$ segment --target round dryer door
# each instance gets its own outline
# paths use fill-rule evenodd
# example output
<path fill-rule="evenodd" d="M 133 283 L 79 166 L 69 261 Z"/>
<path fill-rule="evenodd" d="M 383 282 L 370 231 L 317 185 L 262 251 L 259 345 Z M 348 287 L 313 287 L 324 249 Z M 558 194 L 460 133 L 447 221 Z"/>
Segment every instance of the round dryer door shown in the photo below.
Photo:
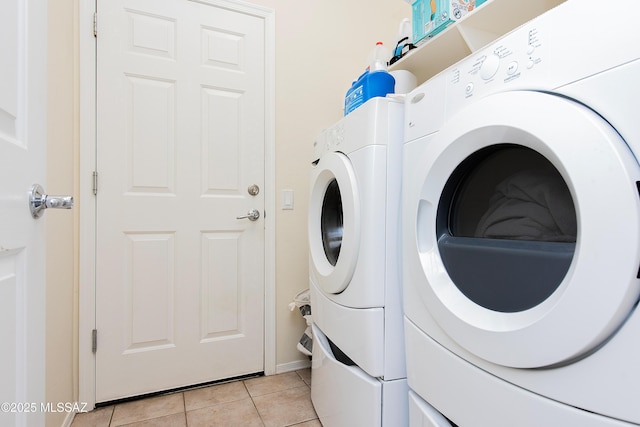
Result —
<path fill-rule="evenodd" d="M 357 220 L 359 211 L 358 195 L 355 174 L 347 156 L 338 152 L 329 152 L 322 156 L 312 171 L 308 232 L 312 273 L 318 285 L 325 293 L 334 294 L 342 292 L 348 285 L 353 275 L 357 261 L 360 238 L 360 226 Z"/>
<path fill-rule="evenodd" d="M 507 92 L 484 98 L 457 114 L 431 140 L 425 157 L 430 162 L 419 182 L 423 183 L 416 204 L 416 248 L 425 283 L 419 290 L 424 303 L 441 328 L 463 348 L 481 358 L 503 366 L 531 368 L 568 363 L 594 350 L 614 333 L 626 319 L 638 300 L 640 257 L 640 202 L 638 193 L 639 167 L 627 145 L 609 124 L 590 109 L 562 97 L 534 92 Z"/>

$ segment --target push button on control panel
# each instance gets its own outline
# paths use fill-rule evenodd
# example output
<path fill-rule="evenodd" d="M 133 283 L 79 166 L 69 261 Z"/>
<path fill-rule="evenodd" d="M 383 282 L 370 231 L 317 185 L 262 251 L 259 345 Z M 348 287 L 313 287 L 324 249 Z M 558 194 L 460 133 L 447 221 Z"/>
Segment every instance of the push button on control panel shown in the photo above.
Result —
<path fill-rule="evenodd" d="M 470 95 L 473 93 L 474 88 L 474 84 L 472 83 L 468 83 L 465 88 L 465 95 L 469 96 Z"/>

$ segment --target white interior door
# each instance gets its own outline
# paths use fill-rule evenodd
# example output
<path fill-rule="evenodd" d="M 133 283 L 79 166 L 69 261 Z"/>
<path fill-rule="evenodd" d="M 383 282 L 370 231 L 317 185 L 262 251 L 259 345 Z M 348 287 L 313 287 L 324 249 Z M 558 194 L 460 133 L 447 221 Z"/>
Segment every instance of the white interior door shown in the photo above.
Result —
<path fill-rule="evenodd" d="M 96 401 L 100 402 L 246 374 L 264 370 L 264 220 L 265 63 L 264 22 L 258 17 L 214 6 L 206 2 L 142 0 L 98 0 L 97 73 L 97 160 L 99 179 L 97 198 L 96 301 L 97 346 L 96 359 Z M 256 220 L 236 219 L 254 208 L 261 216 Z M 259 193 L 250 195 L 249 187 L 255 185 Z"/>
<path fill-rule="evenodd" d="M 40 404 L 45 401 L 45 285 L 44 219 L 32 219 L 28 206 L 30 188 L 35 183 L 45 185 L 46 101 L 46 0 L 3 0 L 0 4 L 0 340 L 2 347 L 0 354 L 0 426 L 44 425 L 44 417 Z"/>

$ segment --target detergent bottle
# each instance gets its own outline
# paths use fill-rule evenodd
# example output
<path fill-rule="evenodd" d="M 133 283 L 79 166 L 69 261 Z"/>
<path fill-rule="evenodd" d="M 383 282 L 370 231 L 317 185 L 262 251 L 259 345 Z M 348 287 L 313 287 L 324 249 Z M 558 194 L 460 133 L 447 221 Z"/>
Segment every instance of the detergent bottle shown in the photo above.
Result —
<path fill-rule="evenodd" d="M 412 42 L 412 27 L 411 22 L 408 18 L 404 18 L 399 25 L 398 34 L 396 38 L 397 41 L 396 46 L 393 52 L 393 55 L 389 62 L 389 65 L 393 64 L 401 58 L 410 50 L 416 47 Z"/>
<path fill-rule="evenodd" d="M 388 61 L 389 61 L 391 57 L 391 53 L 389 49 L 384 46 L 383 42 L 378 41 L 375 47 L 372 51 L 369 56 L 369 71 L 376 71 L 387 70 Z"/>
<path fill-rule="evenodd" d="M 345 99 L 344 115 L 346 116 L 369 99 L 375 97 L 383 97 L 390 93 L 394 93 L 395 81 L 394 77 L 386 71 L 388 62 L 391 56 L 390 50 L 385 47 L 382 42 L 377 42 L 375 47 L 370 54 L 368 58 L 369 65 L 364 73 L 359 76 L 357 80 L 353 82 L 346 94 Z"/>

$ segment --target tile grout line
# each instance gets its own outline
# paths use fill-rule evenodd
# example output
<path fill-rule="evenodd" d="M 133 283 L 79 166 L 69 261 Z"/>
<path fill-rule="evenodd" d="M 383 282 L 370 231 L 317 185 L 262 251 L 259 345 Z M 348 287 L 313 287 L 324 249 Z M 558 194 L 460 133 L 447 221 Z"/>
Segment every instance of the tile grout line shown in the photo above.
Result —
<path fill-rule="evenodd" d="M 185 424 L 186 427 L 188 427 L 188 422 L 186 406 L 186 398 L 184 390 L 182 393 L 181 391 L 183 403 L 183 412 Z"/>
<path fill-rule="evenodd" d="M 252 395 L 251 394 L 248 389 L 246 385 L 244 380 L 243 379 L 242 383 L 245 389 L 251 400 L 253 406 L 263 426 L 266 426 L 265 422 L 260 412 L 257 407 Z"/>
<path fill-rule="evenodd" d="M 115 405 L 113 405 L 111 409 L 111 413 L 109 419 L 109 426 L 111 426 L 113 419 L 113 418 L 115 411 Z"/>

